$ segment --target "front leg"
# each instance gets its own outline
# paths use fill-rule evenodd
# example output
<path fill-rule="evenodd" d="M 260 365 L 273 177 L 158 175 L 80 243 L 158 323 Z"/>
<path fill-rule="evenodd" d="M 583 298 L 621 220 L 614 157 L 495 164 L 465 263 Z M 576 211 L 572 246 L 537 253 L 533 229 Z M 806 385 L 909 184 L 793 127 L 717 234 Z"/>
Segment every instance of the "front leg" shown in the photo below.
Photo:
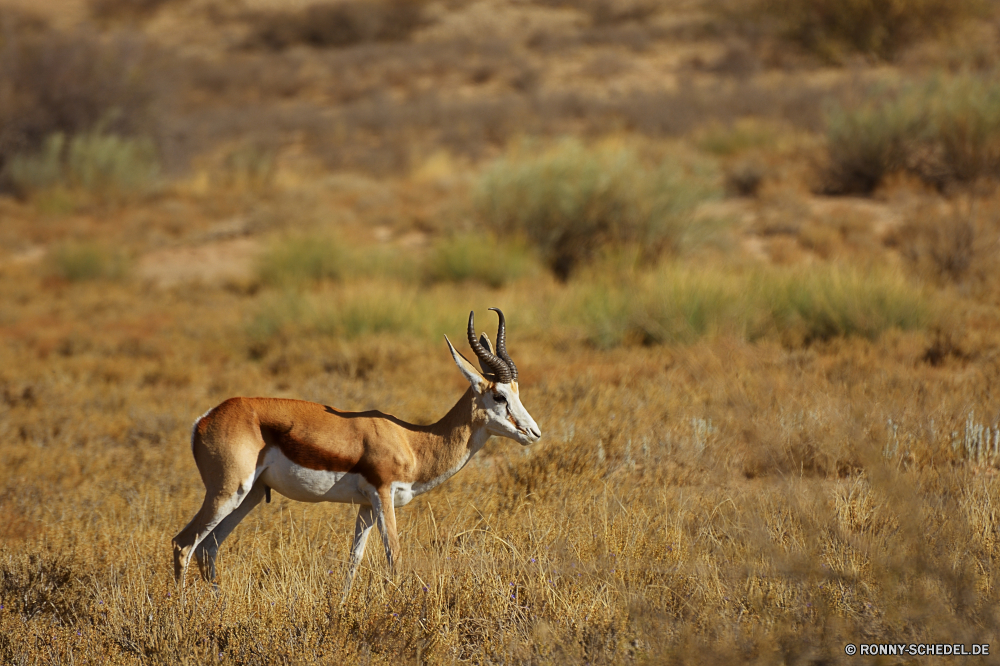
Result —
<path fill-rule="evenodd" d="M 371 506 L 361 506 L 358 511 L 347 576 L 343 589 L 341 603 L 345 603 L 349 595 L 352 583 L 365 550 L 368 537 L 375 521 L 375 512 Z"/>
<path fill-rule="evenodd" d="M 373 502 L 376 513 L 379 529 L 385 549 L 387 560 L 391 574 L 394 574 L 398 564 L 399 550 L 393 502 L 393 492 L 391 484 L 377 490 L 377 502 Z"/>

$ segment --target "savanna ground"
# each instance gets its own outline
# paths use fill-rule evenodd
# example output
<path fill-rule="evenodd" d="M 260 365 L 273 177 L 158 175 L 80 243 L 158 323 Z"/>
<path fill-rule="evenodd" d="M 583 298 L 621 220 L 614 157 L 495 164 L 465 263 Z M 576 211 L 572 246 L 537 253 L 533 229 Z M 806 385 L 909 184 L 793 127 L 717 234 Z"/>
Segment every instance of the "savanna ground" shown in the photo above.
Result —
<path fill-rule="evenodd" d="M 13 664 L 152 663 L 936 663 L 934 658 L 845 656 L 846 643 L 987 643 L 1000 653 L 1000 595 L 993 559 L 1000 554 L 1000 408 L 995 394 L 1000 363 L 1000 16 L 995 2 L 614 0 L 304 2 L 193 0 L 3 1 L 0 17 L 0 662 Z M 524 402 L 545 435 L 530 449 L 494 439 L 459 476 L 398 512 L 403 566 L 391 579 L 374 536 L 348 605 L 337 604 L 355 513 L 349 506 L 306 506 L 279 497 L 257 509 L 222 547 L 218 592 L 190 574 L 183 592 L 172 581 L 170 539 L 194 514 L 203 492 L 187 439 L 193 418 L 233 394 L 296 397 L 348 409 L 377 408 L 422 424 L 442 416 L 465 389 L 441 336 L 461 342 L 468 311 L 493 336 L 492 305 L 505 309 Z"/>

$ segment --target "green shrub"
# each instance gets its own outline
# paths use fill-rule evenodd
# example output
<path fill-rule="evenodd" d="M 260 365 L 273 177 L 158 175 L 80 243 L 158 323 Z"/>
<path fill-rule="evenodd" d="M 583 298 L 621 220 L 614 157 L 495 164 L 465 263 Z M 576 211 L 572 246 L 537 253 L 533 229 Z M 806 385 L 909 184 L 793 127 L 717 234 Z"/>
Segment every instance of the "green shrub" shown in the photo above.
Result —
<path fill-rule="evenodd" d="M 827 140 L 829 163 L 825 176 L 824 189 L 829 194 L 871 193 L 888 174 L 905 169 L 926 131 L 926 110 L 912 100 L 912 95 L 900 95 L 882 91 L 872 95 L 854 108 L 833 108 L 827 118 Z"/>
<path fill-rule="evenodd" d="M 691 213 L 697 203 L 716 194 L 714 180 L 705 173 L 691 172 L 673 161 L 647 168 L 633 149 L 619 147 L 588 147 L 576 141 L 567 140 L 540 154 L 524 156 L 515 153 L 492 164 L 481 177 L 476 196 L 477 209 L 485 224 L 501 239 L 526 239 L 537 248 L 544 260 L 559 278 L 565 280 L 582 264 L 594 258 L 603 248 L 632 245 L 642 248 L 649 259 L 665 251 L 678 251 L 693 223 Z"/>
<path fill-rule="evenodd" d="M 949 79 L 939 79 L 932 81 L 924 95 L 929 107 L 929 129 L 936 154 L 941 158 L 940 173 L 922 173 L 928 180 L 942 179 L 969 182 L 985 175 L 1000 176 L 1000 85 L 992 78 L 970 75 L 963 75 Z"/>
<path fill-rule="evenodd" d="M 69 138 L 60 133 L 50 136 L 39 153 L 26 155 L 14 155 L 8 166 L 8 175 L 17 188 L 29 192 L 58 187 L 83 190 L 105 199 L 147 194 L 155 187 L 160 169 L 155 148 L 149 140 L 123 137 L 96 132 L 75 135 Z"/>
<path fill-rule="evenodd" d="M 48 272 L 55 277 L 73 282 L 101 279 L 121 279 L 127 273 L 127 262 L 122 254 L 114 252 L 99 244 L 70 242 L 58 245 L 49 252 L 47 259 Z"/>
<path fill-rule="evenodd" d="M 305 236 L 284 239 L 274 244 L 263 253 L 258 261 L 258 276 L 265 285 L 281 287 L 293 287 L 324 280 L 336 280 L 342 276 L 345 257 L 343 249 L 334 241 L 327 237 L 316 237 Z"/>
<path fill-rule="evenodd" d="M 528 274 L 533 265 L 531 254 L 522 244 L 504 243 L 476 234 L 466 234 L 445 239 L 436 243 L 425 265 L 425 278 L 431 282 L 459 282 L 472 281 L 479 282 L 494 288 L 499 288 Z"/>
<path fill-rule="evenodd" d="M 828 60 L 839 61 L 847 51 L 888 60 L 894 59 L 901 50 L 919 40 L 944 33 L 961 21 L 977 14 L 984 4 L 979 0 L 758 0 L 743 12 L 751 21 L 759 23 L 766 21 L 776 25 L 780 34 Z"/>
<path fill-rule="evenodd" d="M 855 106 L 832 109 L 827 119 L 827 139 L 829 163 L 825 176 L 824 190 L 830 193 L 871 193 L 890 172 L 907 171 L 940 188 L 953 182 L 964 183 L 983 177 L 1000 177 L 1000 85 L 988 77 L 963 75 L 949 78 L 937 77 L 925 83 L 910 85 L 894 91 L 874 90 Z"/>

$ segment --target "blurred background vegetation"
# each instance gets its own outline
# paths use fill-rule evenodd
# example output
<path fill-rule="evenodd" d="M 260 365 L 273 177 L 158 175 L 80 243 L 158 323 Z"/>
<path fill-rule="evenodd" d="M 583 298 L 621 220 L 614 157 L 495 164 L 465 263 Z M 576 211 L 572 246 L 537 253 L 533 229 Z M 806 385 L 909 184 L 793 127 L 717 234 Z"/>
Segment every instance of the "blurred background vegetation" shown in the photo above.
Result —
<path fill-rule="evenodd" d="M 1000 6 L 993 0 L 509 0 L 0 0 L 0 550 L 0 662 L 152 663 L 470 662 L 481 663 L 840 663 L 845 642 L 993 642 L 1000 626 L 993 561 L 1000 555 L 1000 413 L 995 402 L 1000 320 Z M 192 581 L 183 600 L 169 578 L 167 545 L 199 503 L 200 484 L 186 441 L 190 420 L 232 394 L 310 399 L 347 409 L 380 409 L 423 424 L 444 414 L 463 389 L 440 337 L 462 340 L 468 310 L 489 330 L 488 306 L 504 308 L 525 402 L 547 436 L 529 451 L 494 441 L 461 476 L 400 514 L 405 571 L 389 584 L 373 547 L 351 607 L 334 608 L 352 518 L 348 507 L 304 507 L 280 498 L 251 517 L 224 547 L 219 595 Z"/>

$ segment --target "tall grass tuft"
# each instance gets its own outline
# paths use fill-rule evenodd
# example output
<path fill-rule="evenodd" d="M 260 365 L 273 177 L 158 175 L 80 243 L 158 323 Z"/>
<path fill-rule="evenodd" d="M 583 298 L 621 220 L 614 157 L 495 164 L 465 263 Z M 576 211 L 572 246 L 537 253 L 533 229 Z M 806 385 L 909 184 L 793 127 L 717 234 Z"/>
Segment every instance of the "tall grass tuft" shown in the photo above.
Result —
<path fill-rule="evenodd" d="M 261 255 L 258 261 L 258 275 L 262 283 L 268 286 L 290 288 L 326 280 L 336 280 L 342 276 L 345 257 L 344 249 L 331 238 L 322 236 L 303 236 L 289 238 L 276 242 Z"/>
<path fill-rule="evenodd" d="M 58 187 L 83 190 L 105 200 L 147 194 L 155 187 L 161 169 L 155 146 L 147 139 L 123 137 L 97 131 L 68 137 L 60 132 L 48 137 L 40 153 L 13 156 L 7 168 L 8 175 L 15 186 L 22 191 L 29 192 Z"/>
<path fill-rule="evenodd" d="M 617 146 L 586 146 L 578 141 L 566 140 L 541 153 L 527 154 L 515 152 L 497 161 L 486 170 L 479 181 L 476 203 L 480 215 L 490 229 L 501 238 L 525 238 L 538 249 L 544 260 L 560 279 L 566 280 L 582 265 L 592 260 L 603 248 L 632 245 L 641 247 L 648 258 L 680 249 L 693 225 L 691 211 L 697 203 L 716 194 L 714 182 L 708 174 L 686 169 L 671 161 L 647 167 L 633 149 Z"/>
<path fill-rule="evenodd" d="M 534 260 L 530 252 L 523 244 L 503 242 L 477 234 L 464 234 L 441 240 L 435 246 L 425 264 L 425 277 L 430 282 L 479 282 L 495 289 L 528 275 L 534 266 Z"/>
<path fill-rule="evenodd" d="M 416 284 L 362 280 L 346 285 L 331 286 L 310 292 L 283 290 L 266 294 L 246 323 L 244 330 L 252 354 L 260 354 L 273 342 L 294 337 L 318 337 L 350 340 L 368 336 L 393 335 L 435 340 L 444 331 L 453 330 L 455 323 L 455 303 L 465 300 L 473 303 L 475 296 L 466 289 L 459 291 L 446 285 L 424 288 Z"/>
<path fill-rule="evenodd" d="M 127 272 L 127 262 L 122 254 L 113 251 L 102 245 L 89 242 L 67 242 L 52 248 L 46 260 L 48 273 L 55 277 L 72 282 L 79 282 L 103 279 L 117 280 L 123 278 Z"/>
<path fill-rule="evenodd" d="M 771 268 L 746 272 L 732 271 L 700 272 L 687 267 L 665 266 L 623 281 L 598 280 L 580 287 L 569 300 L 565 317 L 582 325 L 586 340 L 600 349 L 632 344 L 687 344 L 706 337 L 729 335 L 748 340 L 774 336 L 793 346 L 839 337 L 857 336 L 872 339 L 891 329 L 920 329 L 931 323 L 932 305 L 923 293 L 892 273 L 832 267 L 807 271 Z"/>

